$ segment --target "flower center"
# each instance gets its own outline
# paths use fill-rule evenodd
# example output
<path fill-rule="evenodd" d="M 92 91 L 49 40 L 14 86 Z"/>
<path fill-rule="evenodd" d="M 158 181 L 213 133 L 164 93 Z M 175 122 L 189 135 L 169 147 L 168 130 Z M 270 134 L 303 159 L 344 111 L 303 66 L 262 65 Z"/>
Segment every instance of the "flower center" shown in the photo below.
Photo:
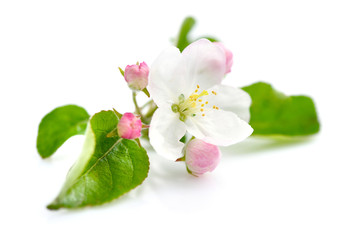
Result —
<path fill-rule="evenodd" d="M 173 104 L 171 107 L 173 112 L 175 113 L 179 113 L 179 118 L 181 121 L 185 121 L 188 116 L 189 116 L 193 117 L 200 113 L 203 118 L 205 115 L 205 109 L 209 103 L 204 97 L 210 94 L 205 90 L 203 90 L 200 94 L 199 91 L 200 87 L 201 86 L 197 85 L 197 88 L 186 100 L 184 94 L 181 94 L 178 99 L 179 99 L 179 103 L 177 104 Z M 219 109 L 218 107 L 214 106 L 213 105 L 213 109 Z M 217 93 L 213 91 L 212 90 L 212 94 L 216 95 Z"/>

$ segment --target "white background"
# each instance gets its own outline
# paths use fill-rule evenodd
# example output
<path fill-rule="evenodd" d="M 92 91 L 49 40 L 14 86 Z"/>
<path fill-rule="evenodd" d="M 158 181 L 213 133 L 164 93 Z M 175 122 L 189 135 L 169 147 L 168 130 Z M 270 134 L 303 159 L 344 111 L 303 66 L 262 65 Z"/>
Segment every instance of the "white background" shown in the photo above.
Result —
<path fill-rule="evenodd" d="M 303 0 L 299 1 L 147 1 L 0 1 L 0 38 L 1 170 L 0 239 L 170 239 L 360 239 L 360 179 L 359 128 L 360 32 L 360 1 Z M 45 207 L 57 194 L 63 184 L 67 171 L 76 159 L 82 146 L 83 136 L 72 137 L 52 158 L 41 160 L 35 149 L 38 123 L 45 114 L 58 106 L 73 103 L 84 107 L 91 113 L 114 107 L 120 111 L 132 111 L 130 93 L 117 68 L 140 61 L 151 63 L 176 35 L 182 20 L 190 14 L 197 19 L 197 26 L 193 33 L 195 37 L 205 34 L 217 36 L 234 54 L 233 72 L 226 77 L 225 84 L 242 87 L 261 80 L 272 83 L 274 87 L 288 94 L 307 94 L 315 100 L 322 126 L 320 134 L 308 139 L 289 142 L 251 138 L 228 148 L 222 148 L 223 160 L 214 172 L 198 178 L 188 175 L 183 164 L 166 161 L 150 150 L 151 169 L 148 177 L 142 186 L 117 200 L 103 206 L 72 211 L 49 211 Z"/>

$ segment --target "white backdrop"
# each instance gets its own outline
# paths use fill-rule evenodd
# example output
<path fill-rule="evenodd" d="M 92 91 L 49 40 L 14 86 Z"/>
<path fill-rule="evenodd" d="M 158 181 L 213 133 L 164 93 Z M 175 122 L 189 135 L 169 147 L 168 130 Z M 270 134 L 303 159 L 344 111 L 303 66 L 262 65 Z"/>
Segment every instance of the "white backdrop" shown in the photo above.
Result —
<path fill-rule="evenodd" d="M 360 239 L 360 211 L 359 103 L 360 57 L 360 1 L 305 0 L 301 1 L 141 1 L 0 1 L 0 40 L 1 168 L 0 239 L 146 239 L 276 239 Z M 72 211 L 49 211 L 45 207 L 57 194 L 63 184 L 67 171 L 76 159 L 82 146 L 83 136 L 72 137 L 51 159 L 41 160 L 35 149 L 38 124 L 43 116 L 57 106 L 73 103 L 84 107 L 91 113 L 114 107 L 120 111 L 132 111 L 130 93 L 117 68 L 140 61 L 151 63 L 176 35 L 182 20 L 190 14 L 198 20 L 193 36 L 208 34 L 219 37 L 234 54 L 233 72 L 226 77 L 225 84 L 242 87 L 260 80 L 270 82 L 276 88 L 288 94 L 307 94 L 315 100 L 322 126 L 320 134 L 309 139 L 290 142 L 278 142 L 252 138 L 230 147 L 222 148 L 223 156 L 221 163 L 213 173 L 197 178 L 190 176 L 182 163 L 168 162 L 150 151 L 151 168 L 148 177 L 142 186 L 117 200 L 103 206 Z"/>

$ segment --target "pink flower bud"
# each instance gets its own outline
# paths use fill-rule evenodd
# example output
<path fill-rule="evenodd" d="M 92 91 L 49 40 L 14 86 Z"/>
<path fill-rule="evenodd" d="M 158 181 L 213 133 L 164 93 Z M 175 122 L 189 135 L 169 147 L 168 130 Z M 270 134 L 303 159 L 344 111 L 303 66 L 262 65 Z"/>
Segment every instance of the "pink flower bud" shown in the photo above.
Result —
<path fill-rule="evenodd" d="M 220 160 L 221 154 L 219 148 L 215 145 L 210 144 L 203 141 L 199 139 L 193 139 L 188 143 L 186 147 L 185 160 L 188 170 L 195 176 L 199 176 L 207 172 L 213 171 L 217 166 Z"/>
<path fill-rule="evenodd" d="M 141 135 L 142 123 L 139 117 L 136 116 L 132 113 L 127 112 L 122 116 L 117 126 L 118 134 L 121 138 L 130 139 L 135 139 L 140 137 Z"/>
<path fill-rule="evenodd" d="M 136 65 L 127 65 L 124 72 L 124 77 L 130 88 L 136 90 L 143 90 L 148 84 L 148 82 L 149 68 L 145 62 L 143 62 L 139 64 L 141 65 L 134 64 Z"/>
<path fill-rule="evenodd" d="M 230 71 L 231 73 L 231 68 L 233 64 L 233 55 L 231 51 L 225 47 L 222 43 L 218 42 L 214 42 L 214 44 L 218 46 L 224 50 L 226 58 L 226 69 L 225 74 L 229 73 Z"/>

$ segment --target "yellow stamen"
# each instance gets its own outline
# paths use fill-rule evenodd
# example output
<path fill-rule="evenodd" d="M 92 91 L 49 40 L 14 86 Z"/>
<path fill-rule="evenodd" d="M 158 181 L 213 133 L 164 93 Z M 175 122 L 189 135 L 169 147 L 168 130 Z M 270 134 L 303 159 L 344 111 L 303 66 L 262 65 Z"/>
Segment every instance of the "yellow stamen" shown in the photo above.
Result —
<path fill-rule="evenodd" d="M 208 95 L 208 93 L 205 89 L 204 92 L 203 90 L 199 96 L 200 97 L 207 95 Z"/>
<path fill-rule="evenodd" d="M 199 96 L 198 94 L 192 94 L 189 98 L 194 101 L 196 101 Z"/>
<path fill-rule="evenodd" d="M 205 114 L 202 114 L 202 116 L 205 116 Z"/>
<path fill-rule="evenodd" d="M 205 108 L 204 110 L 205 104 L 206 104 L 210 103 L 204 99 L 201 98 L 204 96 L 209 95 L 208 91 L 204 90 L 200 92 L 200 86 L 196 84 L 196 88 L 194 91 L 187 99 L 183 99 L 181 102 L 179 97 L 179 102 L 178 106 L 179 108 L 178 112 L 180 113 L 180 117 L 183 116 L 196 116 L 196 113 L 201 112 L 202 116 L 205 116 Z M 214 104 L 213 108 L 216 109 L 216 107 Z M 213 94 L 217 94 L 213 91 L 212 92 Z M 199 104 L 196 103 L 200 102 L 199 103 Z"/>

